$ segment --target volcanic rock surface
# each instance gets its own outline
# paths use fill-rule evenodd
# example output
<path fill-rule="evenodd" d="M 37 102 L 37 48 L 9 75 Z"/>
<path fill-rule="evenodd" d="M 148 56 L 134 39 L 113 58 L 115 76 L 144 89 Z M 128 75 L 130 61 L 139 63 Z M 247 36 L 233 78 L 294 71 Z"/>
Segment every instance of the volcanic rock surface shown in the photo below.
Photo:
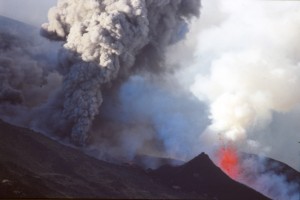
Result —
<path fill-rule="evenodd" d="M 204 194 L 209 197 L 215 199 L 269 199 L 254 190 L 231 179 L 219 168 L 215 165 L 205 153 L 202 153 L 196 157 L 182 166 L 174 167 L 167 165 L 161 167 L 153 172 L 153 176 L 170 186 L 177 189 L 192 193 L 200 194 Z"/>
<path fill-rule="evenodd" d="M 43 135 L 24 128 L 16 127 L 0 121 L 0 198 L 10 198 L 27 197 L 31 198 L 52 197 L 76 197 L 119 198 L 168 198 L 227 199 L 269 199 L 255 191 L 243 185 L 232 180 L 213 164 L 209 157 L 203 153 L 189 162 L 181 166 L 177 167 L 165 166 L 153 171 L 145 170 L 139 167 L 126 165 L 126 166 L 111 164 L 91 157 L 85 154 L 79 149 L 74 148 L 63 145 Z"/>
<path fill-rule="evenodd" d="M 27 129 L 12 126 L 1 121 L 0 124 L 0 135 L 1 139 L 0 144 L 0 198 L 5 198 L 28 197 L 32 198 L 51 197 L 68 197 L 135 198 L 173 198 L 196 197 L 179 192 L 152 180 L 152 179 L 146 172 L 141 169 L 125 166 L 120 166 L 104 162 L 88 156 L 81 152 L 80 150 L 65 146 L 42 135 Z"/>

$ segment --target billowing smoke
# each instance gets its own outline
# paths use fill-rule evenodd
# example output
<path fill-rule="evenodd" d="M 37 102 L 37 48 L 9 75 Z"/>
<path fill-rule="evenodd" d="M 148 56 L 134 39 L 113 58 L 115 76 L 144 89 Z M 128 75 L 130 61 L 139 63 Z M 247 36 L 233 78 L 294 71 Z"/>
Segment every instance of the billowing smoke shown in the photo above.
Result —
<path fill-rule="evenodd" d="M 297 36 L 299 32 L 300 22 L 299 9 L 295 9 L 286 13 L 282 14 L 273 11 L 268 11 L 261 6 L 261 3 L 245 2 L 237 2 L 235 8 L 229 7 L 224 8 L 229 14 L 226 21 L 221 24 L 218 28 L 209 30 L 201 35 L 199 51 L 203 54 L 208 54 L 212 57 L 209 61 L 210 69 L 209 74 L 197 76 L 194 83 L 191 88 L 195 95 L 204 100 L 208 101 L 210 105 L 212 124 L 209 128 L 214 132 L 224 134 L 225 139 L 236 140 L 246 137 L 246 133 L 251 126 L 268 122 L 272 119 L 272 112 L 287 112 L 299 105 L 300 93 L 294 89 L 300 85 L 300 71 L 299 58 L 296 52 L 299 51 L 299 41 Z"/>
<path fill-rule="evenodd" d="M 190 54 L 179 60 L 172 58 L 170 62 L 189 63 L 190 67 L 180 70 L 176 75 L 177 79 L 201 101 L 206 102 L 210 109 L 211 124 L 201 136 L 201 140 L 213 143 L 234 142 L 241 145 L 244 150 L 252 150 L 269 154 L 274 151 L 283 151 L 270 144 L 283 147 L 282 141 L 288 138 L 292 141 L 287 144 L 289 150 L 286 154 L 293 154 L 293 158 L 297 156 L 298 125 L 292 122 L 299 110 L 300 94 L 296 89 L 300 84 L 299 44 L 300 18 L 299 14 L 300 6 L 298 2 L 242 1 L 212 1 L 211 3 L 205 2 L 202 17 L 195 25 L 203 25 L 201 29 L 194 28 L 187 38 L 187 45 L 181 44 L 177 48 L 173 48 L 170 55 L 184 55 L 181 49 L 188 48 L 190 52 L 194 52 L 192 63 Z M 288 163 L 297 166 L 297 160 L 290 159 Z M 279 132 L 279 126 L 285 127 L 286 131 Z M 218 8 L 215 12 L 211 12 L 209 8 Z"/>
<path fill-rule="evenodd" d="M 61 66 L 61 70 L 64 75 L 63 88 L 63 109 L 62 116 L 71 127 L 71 138 L 74 143 L 80 145 L 84 144 L 89 130 L 95 117 L 99 112 L 99 108 L 103 101 L 102 92 L 104 84 L 110 83 L 117 78 L 121 80 L 129 76 L 133 68 L 143 68 L 152 71 L 161 70 L 163 60 L 163 56 L 166 46 L 176 41 L 182 31 L 186 26 L 186 20 L 193 16 L 198 16 L 199 12 L 200 0 L 180 1 L 102 1 L 92 0 L 88 1 L 60 0 L 56 7 L 50 9 L 49 14 L 49 23 L 43 24 L 41 34 L 51 39 L 66 41 L 61 52 L 62 56 Z"/>
<path fill-rule="evenodd" d="M 212 156 L 214 151 L 223 147 L 233 146 L 239 151 L 253 152 L 260 155 L 269 156 L 287 163 L 293 167 L 299 169 L 299 110 L 300 94 L 297 89 L 300 85 L 300 58 L 298 54 L 300 41 L 298 36 L 300 32 L 300 2 L 256 1 L 216 1 L 202 1 L 203 7 L 201 20 L 193 22 L 195 26 L 187 36 L 187 42 L 183 42 L 171 49 L 169 63 L 190 67 L 177 71 L 175 75 L 181 84 L 192 92 L 200 101 L 205 102 L 209 106 L 211 123 L 202 134 L 199 142 L 204 150 L 210 152 Z M 259 191 L 275 199 L 299 199 L 299 186 L 297 182 L 290 182 L 282 175 L 274 172 L 258 174 L 255 180 L 244 179 L 243 182 L 253 187 Z M 254 175 L 256 168 L 264 168 L 266 162 L 257 160 L 240 167 L 252 168 Z"/>

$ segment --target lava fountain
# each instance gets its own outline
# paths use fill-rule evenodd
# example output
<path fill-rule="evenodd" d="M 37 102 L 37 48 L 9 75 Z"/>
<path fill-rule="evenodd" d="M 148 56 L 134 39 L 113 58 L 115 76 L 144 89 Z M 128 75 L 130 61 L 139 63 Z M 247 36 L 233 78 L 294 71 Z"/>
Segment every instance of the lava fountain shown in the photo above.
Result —
<path fill-rule="evenodd" d="M 218 151 L 217 156 L 218 158 L 219 166 L 227 175 L 236 180 L 238 178 L 240 167 L 239 156 L 236 149 L 234 147 L 230 146 L 222 146 Z"/>

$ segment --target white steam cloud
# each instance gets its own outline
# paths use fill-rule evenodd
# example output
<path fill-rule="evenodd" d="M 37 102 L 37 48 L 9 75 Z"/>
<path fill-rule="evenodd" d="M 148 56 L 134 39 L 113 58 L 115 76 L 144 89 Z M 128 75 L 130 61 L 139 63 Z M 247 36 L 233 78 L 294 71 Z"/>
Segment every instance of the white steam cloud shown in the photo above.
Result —
<path fill-rule="evenodd" d="M 272 112 L 288 112 L 300 103 L 300 92 L 295 90 L 300 84 L 300 69 L 299 58 L 296 52 L 299 52 L 299 40 L 297 36 L 300 29 L 300 18 L 299 9 L 288 10 L 285 14 L 270 10 L 268 12 L 261 2 L 245 2 L 237 2 L 235 7 L 227 6 L 228 2 L 224 3 L 223 8 L 229 15 L 226 20 L 218 27 L 202 33 L 200 37 L 198 52 L 202 54 L 208 54 L 213 58 L 209 60 L 210 70 L 208 75 L 197 75 L 195 82 L 191 87 L 192 92 L 201 99 L 208 101 L 210 105 L 212 124 L 209 128 L 216 132 L 223 134 L 227 139 L 234 140 L 245 137 L 246 132 L 249 128 L 257 123 L 269 122 L 272 117 Z"/>
<path fill-rule="evenodd" d="M 299 134 L 295 124 L 288 127 L 287 123 L 291 124 L 288 118 L 299 109 L 300 93 L 297 89 L 300 85 L 300 58 L 298 54 L 300 41 L 298 36 L 300 32 L 300 4 L 296 2 L 244 1 L 229 1 L 203 1 L 203 9 L 202 18 L 194 23 L 194 27 L 187 37 L 187 41 L 172 49 L 170 55 L 184 55 L 180 49 L 189 48 L 185 51 L 194 52 L 193 57 L 189 55 L 180 60 L 179 63 L 189 63 L 190 67 L 179 71 L 175 76 L 185 87 L 190 89 L 199 100 L 207 103 L 210 109 L 211 124 L 201 137 L 204 144 L 208 141 L 217 144 L 222 140 L 239 143 L 245 146 L 244 149 L 253 149 L 257 147 L 269 154 L 274 151 L 284 151 L 271 146 L 266 149 L 266 144 L 282 146 L 280 138 L 286 140 L 285 132 L 289 132 L 290 140 L 289 149 L 294 158 L 297 158 L 297 142 Z M 270 127 L 276 126 L 273 121 L 274 117 L 282 119 L 280 124 L 289 130 L 280 133 L 272 128 L 275 133 L 270 133 Z M 297 159 L 292 159 L 287 162 L 297 168 Z M 278 141 L 272 140 L 271 134 L 275 134 Z M 169 62 L 173 64 L 179 61 L 173 58 Z M 214 13 L 209 10 L 213 7 L 218 8 Z M 266 138 L 270 138 L 273 142 L 268 142 Z"/>
<path fill-rule="evenodd" d="M 204 0 L 201 19 L 194 22 L 186 41 L 172 47 L 169 53 L 168 63 L 175 65 L 180 65 L 185 68 L 176 72 L 175 76 L 184 87 L 189 90 L 201 101 L 206 103 L 209 107 L 209 116 L 211 123 L 201 135 L 199 143 L 204 151 L 210 152 L 223 145 L 235 145 L 239 150 L 269 156 L 287 163 L 294 168 L 299 169 L 299 112 L 300 94 L 297 89 L 300 85 L 300 59 L 299 55 L 300 41 L 298 36 L 300 32 L 300 2 L 272 1 L 241 1 L 231 0 L 223 1 L 219 0 L 209 1 Z M 299 183 L 286 180 L 285 176 L 275 172 L 267 172 L 257 173 L 257 168 L 265 168 L 265 162 L 257 160 L 253 161 L 245 160 L 241 168 L 252 170 L 252 175 L 258 175 L 254 178 L 245 177 L 241 181 L 268 196 L 275 199 L 299 199 Z"/>

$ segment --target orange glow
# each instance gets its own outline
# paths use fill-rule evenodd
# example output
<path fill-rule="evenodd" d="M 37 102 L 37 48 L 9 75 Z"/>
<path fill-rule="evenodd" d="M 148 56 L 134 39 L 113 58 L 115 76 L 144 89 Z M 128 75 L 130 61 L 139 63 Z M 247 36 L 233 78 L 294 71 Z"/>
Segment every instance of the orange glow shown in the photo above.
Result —
<path fill-rule="evenodd" d="M 239 158 L 236 149 L 232 147 L 222 147 L 219 151 L 218 155 L 219 159 L 219 165 L 224 172 L 233 179 L 237 179 L 239 171 Z"/>

